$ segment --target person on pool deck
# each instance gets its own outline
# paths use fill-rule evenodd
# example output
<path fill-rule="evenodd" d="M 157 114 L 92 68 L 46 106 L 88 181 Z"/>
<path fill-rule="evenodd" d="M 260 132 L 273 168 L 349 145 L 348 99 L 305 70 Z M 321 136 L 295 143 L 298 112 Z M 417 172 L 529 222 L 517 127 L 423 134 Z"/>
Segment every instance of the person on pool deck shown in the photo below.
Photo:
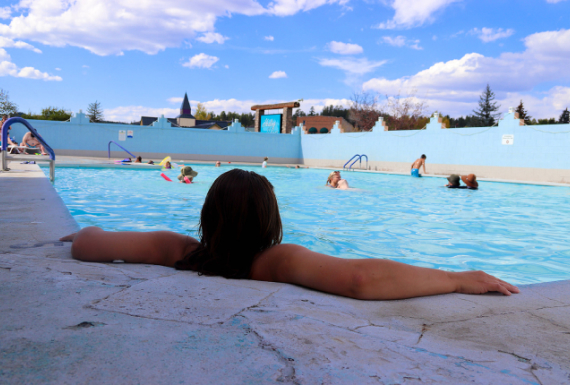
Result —
<path fill-rule="evenodd" d="M 201 275 L 222 276 L 226 278 L 288 283 L 342 296 L 366 300 L 383 300 L 400 299 L 456 292 L 460 293 L 479 294 L 496 291 L 508 295 L 519 292 L 518 288 L 506 282 L 480 271 L 453 272 L 414 266 L 386 259 L 363 259 L 339 258 L 312 251 L 302 246 L 293 244 L 282 244 L 283 231 L 278 204 L 272 185 L 266 178 L 256 173 L 237 169 L 233 169 L 219 176 L 208 191 L 201 213 L 198 232 L 200 239 L 168 231 L 142 232 L 117 232 L 105 231 L 97 227 L 87 227 L 74 234 L 62 237 L 60 241 L 72 241 L 71 253 L 74 259 L 91 262 L 111 262 L 119 259 L 129 263 L 140 263 L 161 265 L 183 270 L 192 270 Z"/>
<path fill-rule="evenodd" d="M 7 139 L 7 149 L 9 145 L 10 146 L 13 146 L 7 150 L 11 154 L 18 154 L 20 153 L 20 149 L 16 148 L 18 147 L 18 143 L 13 141 L 10 137 L 9 132 L 11 130 L 11 126 L 4 127 L 4 122 L 8 119 L 8 115 L 4 114 L 2 118 L 0 125 L 0 144 L 2 140 L 2 133 L 5 128 L 8 132 Z"/>
<path fill-rule="evenodd" d="M 267 166 L 268 157 L 265 157 L 263 162 L 262 164 L 262 168 L 266 168 Z"/>
<path fill-rule="evenodd" d="M 348 189 L 350 187 L 349 186 L 347 181 L 341 178 L 340 171 L 334 171 L 329 174 L 329 175 L 327 179 L 326 186 L 328 186 L 332 188 L 344 189 Z"/>
<path fill-rule="evenodd" d="M 142 163 L 142 158 L 141 156 L 137 156 L 135 162 L 133 163 Z"/>
<path fill-rule="evenodd" d="M 43 146 L 35 136 L 35 135 L 30 132 L 27 132 L 24 136 L 22 140 L 21 145 L 23 147 L 27 147 L 31 149 L 32 149 L 38 146 L 40 147 L 41 153 L 43 155 L 48 155 L 48 154 Z"/>
<path fill-rule="evenodd" d="M 194 171 L 191 166 L 186 166 L 181 168 L 181 175 L 178 176 L 178 180 L 182 183 L 189 183 L 185 180 L 187 179 L 192 183 L 194 177 L 198 176 L 198 172 Z"/>
<path fill-rule="evenodd" d="M 425 163 L 426 155 L 422 154 L 420 158 L 413 162 L 411 166 L 411 176 L 416 177 L 421 177 L 420 170 L 419 170 L 422 165 L 424 174 L 427 174 L 425 167 Z"/>

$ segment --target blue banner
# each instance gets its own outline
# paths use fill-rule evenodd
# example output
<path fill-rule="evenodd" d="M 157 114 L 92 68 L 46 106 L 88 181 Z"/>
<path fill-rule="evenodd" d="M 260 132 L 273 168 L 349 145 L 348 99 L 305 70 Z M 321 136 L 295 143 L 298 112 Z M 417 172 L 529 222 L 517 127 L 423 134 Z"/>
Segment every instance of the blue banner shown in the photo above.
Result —
<path fill-rule="evenodd" d="M 275 114 L 273 115 L 265 115 L 261 116 L 261 121 L 260 132 L 265 133 L 281 133 L 281 128 L 282 114 Z"/>

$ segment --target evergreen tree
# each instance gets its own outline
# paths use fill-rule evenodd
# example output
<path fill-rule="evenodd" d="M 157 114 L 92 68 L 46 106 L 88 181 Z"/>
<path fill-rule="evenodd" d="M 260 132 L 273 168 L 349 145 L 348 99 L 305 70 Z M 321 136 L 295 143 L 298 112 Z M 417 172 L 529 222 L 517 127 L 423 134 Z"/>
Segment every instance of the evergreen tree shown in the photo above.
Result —
<path fill-rule="evenodd" d="M 570 113 L 567 107 L 562 113 L 560 116 L 559 121 L 559 123 L 563 124 L 567 124 L 570 123 Z"/>
<path fill-rule="evenodd" d="M 313 106 L 311 106 L 308 116 L 315 116 L 317 115 Z"/>
<path fill-rule="evenodd" d="M 525 124 L 528 125 L 532 124 L 531 123 L 531 117 L 525 109 L 523 103 L 523 101 L 521 100 L 515 111 L 518 113 L 519 119 L 523 119 Z"/>
<path fill-rule="evenodd" d="M 8 91 L 4 91 L 3 89 L 0 89 L 0 114 L 2 114 L 13 115 L 17 113 L 17 109 L 18 109 L 17 105 L 9 100 L 9 98 Z"/>
<path fill-rule="evenodd" d="M 219 116 L 219 120 L 222 121 L 227 121 L 228 119 L 226 115 L 226 112 L 224 111 L 222 111 Z"/>
<path fill-rule="evenodd" d="M 296 122 L 296 118 L 299 117 L 307 116 L 307 115 L 302 109 L 298 108 L 293 115 L 294 122 L 295 120 Z"/>
<path fill-rule="evenodd" d="M 499 117 L 499 114 L 495 112 L 498 111 L 500 107 L 497 102 L 494 102 L 495 96 L 494 92 L 490 88 L 489 84 L 487 84 L 486 88 L 483 92 L 480 97 L 479 106 L 478 110 L 473 110 L 474 114 L 478 121 L 478 126 L 493 126 L 495 123 L 495 119 Z"/>
<path fill-rule="evenodd" d="M 87 114 L 86 114 L 89 118 L 91 122 L 99 122 L 103 120 L 104 119 L 103 114 L 102 108 L 101 107 L 101 103 L 97 101 L 93 102 L 95 103 L 90 103 L 87 110 Z"/>

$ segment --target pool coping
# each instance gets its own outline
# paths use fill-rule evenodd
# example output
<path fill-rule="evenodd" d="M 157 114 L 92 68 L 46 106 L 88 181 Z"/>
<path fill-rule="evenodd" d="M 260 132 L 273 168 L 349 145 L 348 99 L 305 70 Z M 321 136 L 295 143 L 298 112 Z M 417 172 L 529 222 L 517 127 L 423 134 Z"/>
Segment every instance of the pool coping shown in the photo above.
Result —
<path fill-rule="evenodd" d="M 191 379 L 195 383 L 379 383 L 434 382 L 443 384 L 472 383 L 565 383 L 570 374 L 570 280 L 521 286 L 521 294 L 506 297 L 494 294 L 475 296 L 454 294 L 397 301 L 360 301 L 317 292 L 292 285 L 201 276 L 158 266 L 127 264 L 86 263 L 71 259 L 69 244 L 58 244 L 57 237 L 77 230 L 78 226 L 54 188 L 37 165 L 10 164 L 12 171 L 0 173 L 0 186 L 3 193 L 0 227 L 3 240 L 0 247 L 0 365 L 2 376 L 10 383 L 114 382 L 123 378 L 133 383 L 171 383 Z"/>

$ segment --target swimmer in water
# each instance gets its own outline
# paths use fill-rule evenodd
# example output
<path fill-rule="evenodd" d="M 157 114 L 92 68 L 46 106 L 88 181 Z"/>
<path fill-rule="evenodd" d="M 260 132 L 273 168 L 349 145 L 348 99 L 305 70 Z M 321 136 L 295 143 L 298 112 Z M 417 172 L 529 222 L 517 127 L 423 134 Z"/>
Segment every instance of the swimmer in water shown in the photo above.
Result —
<path fill-rule="evenodd" d="M 220 167 L 221 166 L 221 162 L 219 161 L 218 160 L 215 164 L 215 167 Z"/>
<path fill-rule="evenodd" d="M 344 190 L 349 188 L 348 182 L 345 180 L 341 178 L 340 171 L 334 171 L 329 174 L 329 175 L 327 179 L 326 186 L 330 186 L 332 188 L 342 189 Z"/>
<path fill-rule="evenodd" d="M 110 262 L 120 259 L 127 263 L 138 263 L 162 265 L 182 270 L 192 270 L 204 275 L 293 284 L 328 293 L 363 300 L 391 300 L 450 293 L 481 294 L 489 292 L 499 292 L 507 296 L 520 291 L 517 287 L 481 271 L 454 272 L 414 266 L 382 258 L 357 259 L 339 258 L 316 252 L 295 244 L 282 244 L 283 230 L 278 204 L 272 185 L 266 178 L 257 173 L 236 169 L 221 174 L 214 182 L 207 194 L 201 213 L 198 231 L 199 239 L 168 231 L 140 232 L 121 232 L 105 231 L 97 227 L 87 227 L 74 234 L 63 237 L 61 241 L 73 242 L 71 253 L 74 259 L 90 262 Z"/>
<path fill-rule="evenodd" d="M 167 161 L 164 166 L 165 169 L 172 169 L 172 166 L 170 162 L 168 161 Z"/>

